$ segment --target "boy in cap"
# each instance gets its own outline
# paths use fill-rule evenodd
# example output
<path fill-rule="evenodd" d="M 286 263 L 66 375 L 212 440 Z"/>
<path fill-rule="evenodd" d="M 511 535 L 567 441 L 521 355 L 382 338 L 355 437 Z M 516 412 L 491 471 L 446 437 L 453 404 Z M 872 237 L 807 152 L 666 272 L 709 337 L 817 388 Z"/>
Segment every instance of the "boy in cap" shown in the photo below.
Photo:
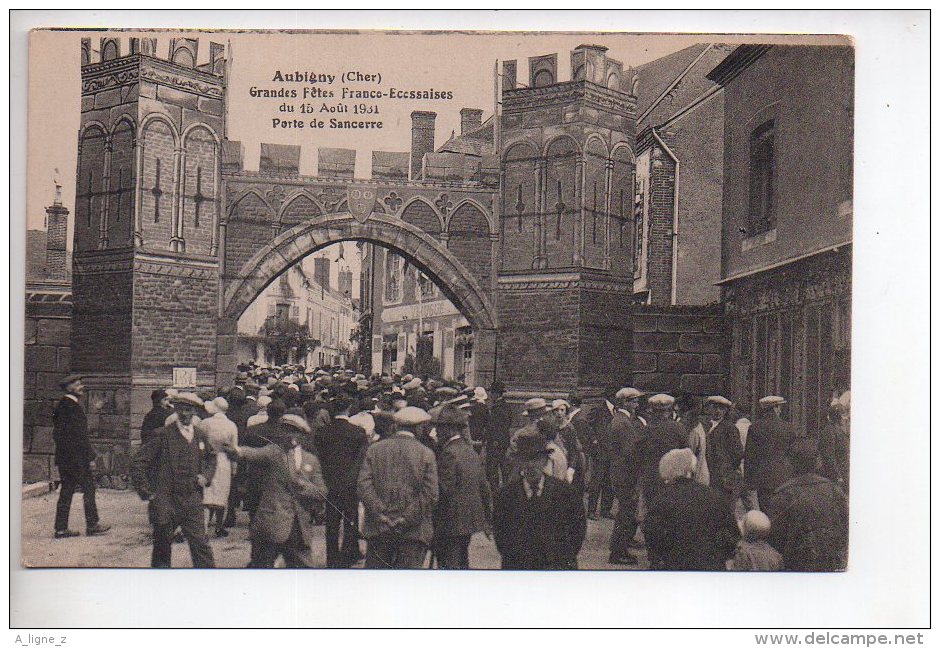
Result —
<path fill-rule="evenodd" d="M 85 411 L 79 400 L 84 393 L 81 375 L 73 374 L 59 382 L 65 393 L 53 412 L 53 437 L 55 444 L 55 461 L 61 481 L 54 526 L 54 538 L 65 538 L 77 536 L 79 532 L 68 529 L 68 521 L 73 495 L 78 488 L 82 487 L 87 536 L 105 533 L 110 529 L 110 525 L 100 523 L 96 506 L 94 474 L 95 453 L 90 444 Z"/>
<path fill-rule="evenodd" d="M 421 568 L 433 539 L 433 512 L 439 496 L 437 465 L 433 452 L 424 446 L 418 439 L 431 419 L 428 413 L 418 407 L 406 407 L 393 414 L 397 431 L 389 437 L 372 444 L 368 449 L 358 476 L 357 492 L 365 508 L 363 534 L 368 540 L 366 568 Z"/>
<path fill-rule="evenodd" d="M 202 401 L 193 393 L 178 392 L 172 397 L 177 414 L 176 420 L 158 431 L 154 438 L 139 450 L 132 463 L 132 482 L 142 500 L 153 500 L 154 526 L 151 567 L 171 567 L 171 546 L 175 528 L 179 526 L 189 543 L 193 567 L 215 567 L 214 559 L 206 533 L 203 509 L 203 489 L 210 484 L 215 472 L 216 457 L 205 435 L 193 425 L 195 412 L 203 407 Z"/>
<path fill-rule="evenodd" d="M 767 542 L 770 535 L 771 523 L 768 517 L 760 511 L 752 510 L 745 514 L 741 524 L 742 528 L 742 539 L 738 544 L 735 555 L 729 566 L 729 571 L 779 571 L 782 567 L 782 555 Z"/>

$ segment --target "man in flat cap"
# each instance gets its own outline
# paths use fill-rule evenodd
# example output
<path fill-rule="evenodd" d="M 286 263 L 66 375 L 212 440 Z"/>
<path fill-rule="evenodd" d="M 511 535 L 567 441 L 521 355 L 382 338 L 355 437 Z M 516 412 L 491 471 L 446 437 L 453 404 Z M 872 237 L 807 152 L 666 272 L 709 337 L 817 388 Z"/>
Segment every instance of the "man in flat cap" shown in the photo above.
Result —
<path fill-rule="evenodd" d="M 68 529 L 68 522 L 72 499 L 77 488 L 82 488 L 87 535 L 103 534 L 110 529 L 110 525 L 100 523 L 96 504 L 94 474 L 95 453 L 89 442 L 86 413 L 79 400 L 85 392 L 81 375 L 74 374 L 65 377 L 59 384 L 65 393 L 53 412 L 53 439 L 55 443 L 55 463 L 58 469 L 61 483 L 54 525 L 54 538 L 65 538 L 77 536 L 79 532 Z"/>
<path fill-rule="evenodd" d="M 142 446 L 133 460 L 131 475 L 134 486 L 142 500 L 153 500 L 154 525 L 151 567 L 171 567 L 171 548 L 175 528 L 180 527 L 189 545 L 194 568 L 215 567 L 213 554 L 207 538 L 203 508 L 203 488 L 210 484 L 215 472 L 216 458 L 209 441 L 201 430 L 193 426 L 193 416 L 204 406 L 201 400 L 193 393 L 177 392 L 172 397 L 176 412 L 176 420 L 161 429 L 146 445 Z"/>
<path fill-rule="evenodd" d="M 494 500 L 493 523 L 494 539 L 502 558 L 502 568 L 523 570 L 576 569 L 578 555 L 586 533 L 585 509 L 580 494 L 567 482 L 545 474 L 544 467 L 551 452 L 542 436 L 536 433 L 518 435 L 514 463 L 518 478 L 510 479 L 499 491 Z"/>
<path fill-rule="evenodd" d="M 490 488 L 485 476 L 482 460 L 467 440 L 464 433 L 469 417 L 466 411 L 450 406 L 444 406 L 432 421 L 436 429 L 439 447 L 437 458 L 440 494 L 434 517 L 434 554 L 441 569 L 469 569 L 468 550 L 472 534 L 488 530 L 491 513 Z"/>
<path fill-rule="evenodd" d="M 615 395 L 617 408 L 613 414 L 609 428 L 610 450 L 610 478 L 617 500 L 617 512 L 611 537 L 609 562 L 613 564 L 637 564 L 637 559 L 628 552 L 638 527 L 637 512 L 642 461 L 642 445 L 646 436 L 645 425 L 636 417 L 636 412 L 642 392 L 632 387 L 624 387 L 617 391 Z"/>
<path fill-rule="evenodd" d="M 707 414 L 692 430 L 689 445 L 697 457 L 696 481 L 715 490 L 723 495 L 730 510 L 733 510 L 740 493 L 743 477 L 739 468 L 744 455 L 740 432 L 728 415 L 734 405 L 726 398 L 719 395 L 708 396 L 705 403 Z"/>
<path fill-rule="evenodd" d="M 749 428 L 744 451 L 744 487 L 748 494 L 747 501 L 753 503 L 755 496 L 758 508 L 766 508 L 774 491 L 791 476 L 786 456 L 787 450 L 794 437 L 792 427 L 782 419 L 781 414 L 786 401 L 782 396 L 770 395 L 759 399 L 759 417 Z"/>
<path fill-rule="evenodd" d="M 688 448 L 688 432 L 673 416 L 676 398 L 668 394 L 657 394 L 648 399 L 650 418 L 646 431 L 646 436 L 642 449 L 642 467 L 641 486 L 646 502 L 651 501 L 661 482 L 659 476 L 659 463 L 663 456 L 671 450 Z"/>
<path fill-rule="evenodd" d="M 359 474 L 357 491 L 365 509 L 363 533 L 368 542 L 366 568 L 400 568 L 413 569 L 423 567 L 427 552 L 433 540 L 433 512 L 439 496 L 438 473 L 434 453 L 417 440 L 432 417 L 420 408 L 408 406 L 394 413 L 394 422 L 398 429 L 394 434 L 371 445 L 368 449 Z"/>
<path fill-rule="evenodd" d="M 548 403 L 544 398 L 538 397 L 527 399 L 523 405 L 523 412 L 526 422 L 524 426 L 516 430 L 511 436 L 507 456 L 508 461 L 513 461 L 515 456 L 517 439 L 521 436 L 526 435 L 538 434 L 538 423 L 541 419 L 552 415 L 552 411 Z"/>
<path fill-rule="evenodd" d="M 770 544 L 783 555 L 783 570 L 788 571 L 838 571 L 846 569 L 848 540 L 848 507 L 844 493 L 837 485 L 819 474 L 821 464 L 815 439 L 804 437 L 794 439 L 786 453 L 796 476 L 788 480 L 778 487 L 771 498 L 767 513 L 771 521 Z"/>

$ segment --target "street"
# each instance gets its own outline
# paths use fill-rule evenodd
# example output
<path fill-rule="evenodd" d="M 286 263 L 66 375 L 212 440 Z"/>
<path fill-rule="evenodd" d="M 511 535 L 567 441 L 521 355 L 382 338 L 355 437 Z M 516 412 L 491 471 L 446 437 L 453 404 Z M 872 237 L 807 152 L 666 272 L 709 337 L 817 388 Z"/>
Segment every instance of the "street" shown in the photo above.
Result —
<path fill-rule="evenodd" d="M 101 536 L 54 539 L 52 531 L 57 493 L 50 493 L 22 500 L 22 564 L 29 567 L 149 567 L 151 550 L 150 529 L 147 520 L 147 505 L 132 491 L 99 489 L 96 494 L 101 521 L 112 525 L 111 532 Z M 579 556 L 579 569 L 646 569 L 645 553 L 639 554 L 640 566 L 608 565 L 608 543 L 612 527 L 612 520 L 588 521 L 587 535 Z M 210 539 L 218 568 L 244 568 L 249 562 L 248 517 L 246 513 L 240 512 L 237 525 L 227 538 Z M 482 534 L 475 534 L 470 547 L 470 564 L 477 569 L 499 569 L 500 560 L 495 545 Z M 315 537 L 312 548 L 314 563 L 323 568 L 326 562 L 323 525 L 315 527 Z M 77 494 L 73 500 L 69 528 L 84 531 L 81 495 Z M 191 567 L 190 555 L 187 544 L 173 544 L 173 567 Z"/>

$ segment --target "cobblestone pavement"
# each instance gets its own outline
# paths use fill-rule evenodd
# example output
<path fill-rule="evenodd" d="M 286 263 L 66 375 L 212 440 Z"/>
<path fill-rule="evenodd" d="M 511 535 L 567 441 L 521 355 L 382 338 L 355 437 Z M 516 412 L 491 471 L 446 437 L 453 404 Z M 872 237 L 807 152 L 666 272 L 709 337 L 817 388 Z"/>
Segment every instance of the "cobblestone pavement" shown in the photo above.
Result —
<path fill-rule="evenodd" d="M 57 492 L 22 500 L 22 564 L 33 567 L 149 567 L 151 550 L 150 529 L 147 520 L 147 506 L 133 491 L 98 490 L 97 501 L 101 521 L 112 525 L 112 530 L 103 536 L 54 539 L 52 531 Z M 640 554 L 640 567 L 626 567 L 607 564 L 608 543 L 612 527 L 612 520 L 588 521 L 588 533 L 579 556 L 580 569 L 635 569 L 646 567 L 645 554 Z M 217 566 L 229 568 L 243 568 L 249 562 L 248 515 L 240 511 L 237 525 L 227 538 L 211 539 Z M 494 544 L 482 534 L 476 534 L 471 542 L 470 561 L 473 568 L 494 569 L 499 568 L 499 556 Z M 318 526 L 315 530 L 312 552 L 315 566 L 325 566 L 324 526 Z M 77 494 L 73 500 L 69 527 L 83 532 L 84 524 L 81 495 Z M 173 567 L 191 567 L 191 561 L 187 544 L 173 544 Z"/>

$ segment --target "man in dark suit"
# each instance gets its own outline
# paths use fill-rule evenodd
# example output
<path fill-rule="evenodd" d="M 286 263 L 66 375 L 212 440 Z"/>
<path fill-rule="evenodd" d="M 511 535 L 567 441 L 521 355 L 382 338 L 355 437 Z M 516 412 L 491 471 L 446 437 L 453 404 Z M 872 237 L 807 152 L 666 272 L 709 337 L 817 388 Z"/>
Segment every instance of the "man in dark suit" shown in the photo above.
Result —
<path fill-rule="evenodd" d="M 610 388 L 605 391 L 605 399 L 592 407 L 589 414 L 590 439 L 585 448 L 590 464 L 591 479 L 588 484 L 588 519 L 597 519 L 597 508 L 600 503 L 600 516 L 610 518 L 614 494 L 610 480 L 610 451 L 609 428 L 615 409 L 614 401 L 617 388 Z"/>
<path fill-rule="evenodd" d="M 758 507 L 763 511 L 769 507 L 771 497 L 776 489 L 792 476 L 786 457 L 787 451 L 794 436 L 792 429 L 781 417 L 782 408 L 786 401 L 783 397 L 771 395 L 760 399 L 759 404 L 761 411 L 760 416 L 749 428 L 744 449 L 744 487 L 750 493 L 756 491 Z"/>
<path fill-rule="evenodd" d="M 55 444 L 55 463 L 58 468 L 61 482 L 54 526 L 54 538 L 65 538 L 77 536 L 79 532 L 68 529 L 68 522 L 72 498 L 77 488 L 82 487 L 87 535 L 103 534 L 110 529 L 110 525 L 100 523 L 95 498 L 94 466 L 95 454 L 89 442 L 86 414 L 79 401 L 84 392 L 82 376 L 73 374 L 64 378 L 59 385 L 66 392 L 53 412 L 53 437 Z"/>
<path fill-rule="evenodd" d="M 504 397 L 505 387 L 501 381 L 494 381 L 490 389 L 492 400 L 486 426 L 484 441 L 485 471 L 492 491 L 496 491 L 500 485 L 508 480 L 507 468 L 505 460 L 510 441 L 512 420 L 512 411 L 509 404 Z"/>
<path fill-rule="evenodd" d="M 326 530 L 327 568 L 345 568 L 351 566 L 363 558 L 359 545 L 357 484 L 360 468 L 369 443 L 364 429 L 349 422 L 349 410 L 352 403 L 345 394 L 338 394 L 333 401 L 335 415 L 331 422 L 314 438 L 328 491 L 325 526 Z M 340 532 L 342 528 L 342 549 L 340 549 Z"/>
<path fill-rule="evenodd" d="M 214 559 L 206 533 L 203 505 L 203 488 L 210 484 L 215 472 L 215 456 L 206 436 L 193 425 L 193 417 L 203 403 L 195 394 L 180 392 L 173 396 L 177 417 L 175 421 L 160 429 L 152 439 L 138 451 L 132 464 L 132 482 L 142 500 L 153 500 L 154 526 L 151 566 L 169 568 L 171 564 L 171 549 L 175 528 L 180 527 L 189 544 L 194 567 L 215 567 Z"/>
<path fill-rule="evenodd" d="M 509 480 L 498 493 L 495 499 L 493 517 L 494 538 L 502 559 L 502 569 L 577 569 L 577 556 L 585 537 L 586 529 L 585 509 L 579 493 L 565 482 L 545 474 L 543 469 L 551 451 L 540 434 L 524 434 L 517 436 L 514 458 L 521 477 Z"/>
<path fill-rule="evenodd" d="M 488 530 L 491 511 L 491 501 L 490 490 L 480 458 L 461 433 L 468 421 L 468 414 L 452 406 L 445 406 L 433 420 L 440 444 L 437 459 L 439 497 L 434 517 L 434 554 L 441 569 L 470 569 L 468 549 L 472 534 Z"/>
<path fill-rule="evenodd" d="M 650 503 L 643 527 L 651 568 L 655 570 L 706 571 L 724 571 L 726 560 L 732 557 L 739 535 L 738 526 L 722 495 L 716 490 L 703 486 L 692 479 L 697 461 L 692 449 L 685 448 L 668 451 L 659 462 L 658 471 L 663 483 Z"/>
<path fill-rule="evenodd" d="M 645 439 L 644 425 L 635 414 L 642 392 L 630 387 L 624 387 L 616 392 L 617 410 L 613 413 L 609 428 L 609 440 L 610 456 L 609 465 L 610 481 L 617 499 L 617 512 L 611 537 L 609 562 L 613 564 L 635 565 L 639 561 L 628 552 L 638 527 L 637 511 L 642 460 L 642 445 Z"/>
<path fill-rule="evenodd" d="M 145 415 L 141 428 L 141 445 L 145 445 L 154 435 L 155 431 L 164 427 L 167 418 L 174 412 L 170 404 L 170 398 L 166 391 L 162 389 L 156 389 L 151 393 L 152 407 L 150 411 Z"/>

